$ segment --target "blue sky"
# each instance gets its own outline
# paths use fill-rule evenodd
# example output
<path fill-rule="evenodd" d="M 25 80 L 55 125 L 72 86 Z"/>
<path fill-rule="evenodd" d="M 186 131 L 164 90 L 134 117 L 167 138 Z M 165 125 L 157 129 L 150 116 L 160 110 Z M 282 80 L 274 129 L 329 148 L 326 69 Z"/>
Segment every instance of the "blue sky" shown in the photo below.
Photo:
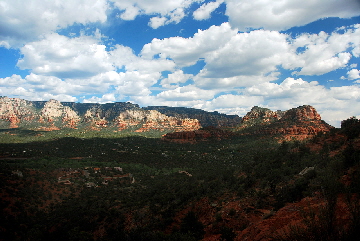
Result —
<path fill-rule="evenodd" d="M 0 95 L 31 100 L 44 100 L 55 99 L 63 101 L 106 103 L 128 101 L 144 106 L 156 105 L 183 106 L 243 116 L 255 105 L 277 110 L 285 110 L 306 104 L 314 106 L 326 122 L 339 127 L 340 120 L 360 115 L 360 2 L 356 0 L 315 0 L 311 1 L 293 0 L 205 0 L 80 0 L 64 1 L 42 0 L 0 0 Z"/>

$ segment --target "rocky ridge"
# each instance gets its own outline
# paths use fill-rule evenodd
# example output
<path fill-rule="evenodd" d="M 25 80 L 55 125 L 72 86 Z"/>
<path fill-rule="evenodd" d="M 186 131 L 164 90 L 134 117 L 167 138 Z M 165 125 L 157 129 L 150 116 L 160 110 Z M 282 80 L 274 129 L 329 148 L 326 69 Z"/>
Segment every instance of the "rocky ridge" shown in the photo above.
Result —
<path fill-rule="evenodd" d="M 212 112 L 208 112 L 200 109 L 181 107 L 154 106 L 148 106 L 143 109 L 150 110 L 156 110 L 165 115 L 182 119 L 188 118 L 192 119 L 196 119 L 200 122 L 203 127 L 208 127 L 208 126 L 220 128 L 225 127 L 234 127 L 238 125 L 241 121 L 241 117 L 237 115 L 230 115 L 222 114 L 216 111 Z"/>
<path fill-rule="evenodd" d="M 304 105 L 285 111 L 277 111 L 275 112 L 265 108 L 255 107 L 244 116 L 241 123 L 237 129 L 246 134 L 259 134 L 282 135 L 285 139 L 289 139 L 293 138 L 298 139 L 304 139 L 315 135 L 320 132 L 326 133 L 335 128 L 322 120 L 315 108 L 309 105 Z"/>
<path fill-rule="evenodd" d="M 235 133 L 221 130 L 217 128 L 211 129 L 205 129 L 183 132 L 177 132 L 169 133 L 163 136 L 163 140 L 177 142 L 193 142 L 201 140 L 206 140 L 215 138 L 220 139 L 228 138 L 236 133 L 245 135 L 279 135 L 281 140 L 289 140 L 293 139 L 302 140 L 316 135 L 320 132 L 325 133 L 329 132 L 333 127 L 322 120 L 315 108 L 309 105 L 304 105 L 285 111 L 272 111 L 269 109 L 255 106 L 241 119 L 241 123 L 234 129 Z"/>
<path fill-rule="evenodd" d="M 190 131 L 200 129 L 201 125 L 197 119 L 173 117 L 162 114 L 156 110 L 148 110 L 141 108 L 137 105 L 129 103 L 91 104 L 86 104 L 66 102 L 60 102 L 56 100 L 42 101 L 29 101 L 16 98 L 0 97 L 0 120 L 2 120 L 2 126 L 10 128 L 16 128 L 21 127 L 46 131 L 57 130 L 64 128 L 75 128 L 83 127 L 98 130 L 109 127 L 115 128 L 118 131 L 129 129 L 136 132 L 145 132 L 153 130 L 162 131 Z"/>

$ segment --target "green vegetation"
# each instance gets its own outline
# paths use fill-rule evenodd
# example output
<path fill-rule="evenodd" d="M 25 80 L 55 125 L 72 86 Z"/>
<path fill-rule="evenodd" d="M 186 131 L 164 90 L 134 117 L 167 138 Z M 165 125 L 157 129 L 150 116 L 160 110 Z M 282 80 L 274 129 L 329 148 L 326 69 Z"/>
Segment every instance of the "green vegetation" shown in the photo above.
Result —
<path fill-rule="evenodd" d="M 278 143 L 272 138 L 254 135 L 250 136 L 240 135 L 223 140 L 202 141 L 194 144 L 165 142 L 158 138 L 161 133 L 148 133 L 114 132 L 67 130 L 49 132 L 29 131 L 18 129 L 2 129 L 0 133 L 0 184 L 2 188 L 1 214 L 4 218 L 1 222 L 0 236 L 5 240 L 200 240 L 205 234 L 206 227 L 201 221 L 195 204 L 205 198 L 212 204 L 215 211 L 213 224 L 215 232 L 223 240 L 235 240 L 236 232 L 246 228 L 247 222 L 237 230 L 227 226 L 222 211 L 222 203 L 227 196 L 235 200 L 247 200 L 249 206 L 256 209 L 278 210 L 288 203 L 298 201 L 319 191 L 326 201 L 326 206 L 321 211 L 318 219 L 314 219 L 303 229 L 294 227 L 292 232 L 279 235 L 278 240 L 304 240 L 295 238 L 305 234 L 315 238 L 315 231 L 333 230 L 336 224 L 337 233 L 342 233 L 341 240 L 354 236 L 359 230 L 359 197 L 353 194 L 360 193 L 359 174 L 355 171 L 351 173 L 353 182 L 347 186 L 338 181 L 350 168 L 359 171 L 360 150 L 353 144 L 356 137 L 351 134 L 341 145 L 332 147 L 326 143 L 319 152 L 310 151 L 311 144 L 297 141 Z M 352 216 L 352 220 L 345 229 L 333 220 L 337 194 L 346 194 Z M 324 142 L 337 133 L 349 133 L 344 129 L 335 132 L 315 137 L 310 143 Z M 235 209 L 231 209 L 227 211 L 228 217 L 241 221 L 240 217 Z M 180 221 L 176 221 L 178 216 L 184 209 L 188 209 Z M 311 219 L 313 212 L 304 213 L 304 220 Z M 64 175 L 71 185 L 64 184 L 59 182 Z M 299 173 L 307 167 L 314 167 L 300 175 Z M 330 155 L 331 149 L 338 151 L 338 155 Z M 122 172 L 116 172 L 114 167 L 122 167 Z M 316 226 L 324 222 L 323 218 L 327 220 L 326 226 Z M 109 177 L 109 181 L 104 184 L 104 177 Z"/>

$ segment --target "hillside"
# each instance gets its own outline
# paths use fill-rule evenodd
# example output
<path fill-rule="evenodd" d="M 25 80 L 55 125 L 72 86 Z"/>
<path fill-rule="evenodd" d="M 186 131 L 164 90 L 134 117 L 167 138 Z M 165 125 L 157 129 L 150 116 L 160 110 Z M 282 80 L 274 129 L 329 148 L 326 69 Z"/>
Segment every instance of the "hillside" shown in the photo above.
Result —
<path fill-rule="evenodd" d="M 237 128 L 238 131 L 244 134 L 280 135 L 282 139 L 290 140 L 296 138 L 294 139 L 300 140 L 308 138 L 318 134 L 319 133 L 328 133 L 333 127 L 322 120 L 315 108 L 309 105 L 305 105 L 285 111 L 277 111 L 275 112 L 265 108 L 257 107 L 253 107 L 242 119 L 241 123 Z"/>
<path fill-rule="evenodd" d="M 150 110 L 154 110 L 158 111 L 163 114 L 179 118 L 187 118 L 196 119 L 200 122 L 203 127 L 208 127 L 210 126 L 219 128 L 224 127 L 234 127 L 238 125 L 241 121 L 241 117 L 234 115 L 229 115 L 223 114 L 216 112 L 208 112 L 203 110 L 191 108 L 179 107 L 155 106 L 150 106 L 143 109 Z"/>
<path fill-rule="evenodd" d="M 138 105 L 127 102 L 120 102 L 103 104 L 64 102 L 60 102 L 55 100 L 45 101 L 29 101 L 16 98 L 0 97 L 0 120 L 3 127 L 15 128 L 19 127 L 29 129 L 58 130 L 64 128 L 80 128 L 101 129 L 110 127 L 114 130 L 121 131 L 127 129 L 140 132 L 158 131 L 163 132 L 196 130 L 202 127 L 212 126 L 219 127 L 232 127 L 236 125 L 240 122 L 241 118 L 235 115 L 227 115 L 216 112 L 208 112 L 201 110 L 191 108 L 171 107 L 156 107 L 156 106 L 141 108 Z"/>
<path fill-rule="evenodd" d="M 185 131 L 188 130 L 196 130 L 202 127 L 200 123 L 197 119 L 170 117 L 163 114 L 155 110 L 148 110 L 141 108 L 137 105 L 129 103 L 93 104 L 81 103 L 74 103 L 66 102 L 62 103 L 56 100 L 42 101 L 28 101 L 16 98 L 0 97 L 0 118 L 2 126 L 10 128 L 15 128 L 20 127 L 25 129 L 40 130 L 59 130 L 64 128 L 101 130 L 107 127 L 111 131 L 121 131 L 127 129 L 137 132 L 146 132 L 153 131 L 166 132 L 177 130 Z"/>
<path fill-rule="evenodd" d="M 220 139 L 227 138 L 232 135 L 245 135 L 270 136 L 274 137 L 279 141 L 288 140 L 303 140 L 311 138 L 320 133 L 324 134 L 330 132 L 334 127 L 321 120 L 321 117 L 313 106 L 305 105 L 285 111 L 281 111 L 279 110 L 275 112 L 268 109 L 255 106 L 245 115 L 237 125 L 230 128 L 225 128 L 221 129 L 217 128 L 206 128 L 199 130 L 176 132 L 167 133 L 162 138 L 169 141 L 186 142 L 191 142 L 212 139 Z M 225 129 L 233 131 L 231 133 Z"/>
<path fill-rule="evenodd" d="M 121 125 L 115 124 L 124 121 L 128 125 L 140 119 L 160 120 L 164 114 L 143 109 L 128 103 L 112 104 L 105 108 L 100 105 L 90 104 L 85 106 L 70 103 L 48 102 L 28 102 L 24 100 L 15 100 L 5 109 L 1 105 L 4 126 L 0 131 L 0 195 L 1 205 L 0 240 L 191 240 L 255 240 L 355 240 L 360 234 L 360 162 L 360 121 L 354 117 L 343 121 L 341 128 L 333 128 L 325 123 L 312 106 L 302 106 L 285 111 L 275 112 L 255 106 L 243 119 L 235 131 L 210 127 L 180 132 L 171 132 L 160 138 L 146 138 L 143 132 L 134 132 L 152 122 L 147 121 L 122 134 Z M 32 119 L 37 121 L 40 115 L 45 123 L 53 118 L 52 125 L 60 130 L 49 131 L 32 126 Z M 76 129 L 62 126 L 79 117 Z M 111 119 L 115 119 L 95 128 L 90 122 Z M 10 123 L 29 128 L 9 128 Z M 103 132 L 109 127 L 118 132 Z M 305 130 L 293 132 L 295 126 Z M 86 115 L 92 121 L 86 122 Z"/>

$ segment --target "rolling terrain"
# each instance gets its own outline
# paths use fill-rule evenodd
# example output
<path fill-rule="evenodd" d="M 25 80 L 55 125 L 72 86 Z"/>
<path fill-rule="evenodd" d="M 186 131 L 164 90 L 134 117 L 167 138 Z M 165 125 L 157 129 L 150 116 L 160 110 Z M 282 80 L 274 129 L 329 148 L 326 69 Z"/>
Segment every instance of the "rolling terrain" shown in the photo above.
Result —
<path fill-rule="evenodd" d="M 188 115 L 183 107 L 176 115 L 174 108 L 142 108 L 130 103 L 92 104 L 61 103 L 54 100 L 47 102 L 33 102 L 2 97 L 0 104 L 0 157 L 1 209 L 0 240 L 346 240 L 357 240 L 360 228 L 360 163 L 360 121 L 353 117 L 343 121 L 341 128 L 335 128 L 324 122 L 313 107 L 305 105 L 286 111 L 273 111 L 255 106 L 243 118 L 190 109 Z"/>

